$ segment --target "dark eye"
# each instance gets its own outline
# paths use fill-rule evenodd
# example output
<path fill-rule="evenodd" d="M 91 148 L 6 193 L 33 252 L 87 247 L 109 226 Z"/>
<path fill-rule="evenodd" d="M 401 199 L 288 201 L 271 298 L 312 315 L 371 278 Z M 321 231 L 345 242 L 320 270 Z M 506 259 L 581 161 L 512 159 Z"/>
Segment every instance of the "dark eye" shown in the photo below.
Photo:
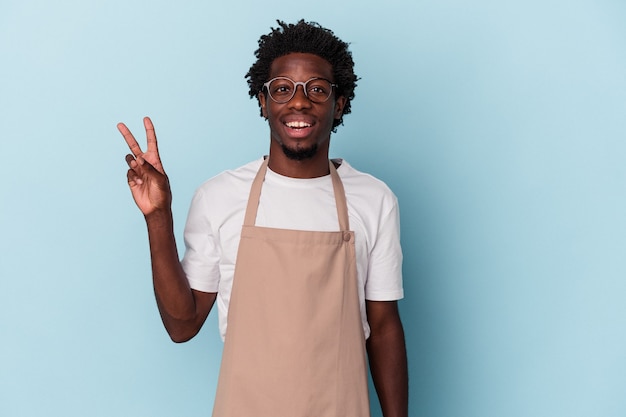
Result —
<path fill-rule="evenodd" d="M 280 80 L 276 80 L 270 84 L 270 89 L 272 94 L 277 95 L 286 95 L 290 94 L 292 89 L 292 85 L 288 82 Z"/>
<path fill-rule="evenodd" d="M 314 83 L 310 85 L 309 84 L 308 92 L 310 93 L 323 95 L 327 94 L 328 88 L 328 86 L 326 86 L 322 83 Z"/>

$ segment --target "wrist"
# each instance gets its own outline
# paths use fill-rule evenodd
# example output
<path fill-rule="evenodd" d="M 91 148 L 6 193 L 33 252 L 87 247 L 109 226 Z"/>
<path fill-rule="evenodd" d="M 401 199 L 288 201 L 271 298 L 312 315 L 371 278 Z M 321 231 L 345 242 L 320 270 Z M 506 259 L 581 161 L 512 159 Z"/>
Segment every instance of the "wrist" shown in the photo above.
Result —
<path fill-rule="evenodd" d="M 171 229 L 173 225 L 173 218 L 171 210 L 167 208 L 155 210 L 143 216 L 149 229 L 162 229 L 166 228 Z"/>

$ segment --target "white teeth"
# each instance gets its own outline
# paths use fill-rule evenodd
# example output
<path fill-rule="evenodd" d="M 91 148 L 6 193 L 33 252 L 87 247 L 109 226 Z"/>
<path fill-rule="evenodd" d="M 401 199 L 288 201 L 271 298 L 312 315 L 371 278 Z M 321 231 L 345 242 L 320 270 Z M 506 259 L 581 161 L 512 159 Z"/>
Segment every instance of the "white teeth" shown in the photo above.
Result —
<path fill-rule="evenodd" d="M 312 126 L 308 123 L 301 121 L 294 121 L 292 122 L 287 122 L 286 125 L 291 128 L 302 128 L 308 127 Z"/>

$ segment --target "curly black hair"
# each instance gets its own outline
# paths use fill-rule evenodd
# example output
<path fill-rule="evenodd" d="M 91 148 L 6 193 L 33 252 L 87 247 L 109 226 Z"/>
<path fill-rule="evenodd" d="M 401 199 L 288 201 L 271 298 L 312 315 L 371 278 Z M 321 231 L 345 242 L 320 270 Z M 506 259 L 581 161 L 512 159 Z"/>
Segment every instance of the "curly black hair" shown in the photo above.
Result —
<path fill-rule="evenodd" d="M 269 34 L 261 36 L 258 42 L 259 48 L 254 52 L 257 60 L 250 68 L 245 77 L 249 86 L 249 92 L 250 98 L 255 98 L 262 91 L 263 85 L 269 78 L 271 64 L 277 58 L 294 52 L 314 54 L 326 60 L 331 64 L 333 69 L 334 81 L 338 86 L 336 91 L 337 95 L 345 97 L 346 101 L 341 118 L 333 121 L 333 131 L 343 123 L 343 115 L 351 112 L 351 101 L 354 97 L 354 90 L 358 79 L 354 72 L 354 64 L 351 53 L 348 49 L 349 44 L 340 40 L 332 31 L 321 26 L 317 23 L 301 20 L 294 24 L 288 24 L 277 19 L 278 28 L 273 28 Z"/>

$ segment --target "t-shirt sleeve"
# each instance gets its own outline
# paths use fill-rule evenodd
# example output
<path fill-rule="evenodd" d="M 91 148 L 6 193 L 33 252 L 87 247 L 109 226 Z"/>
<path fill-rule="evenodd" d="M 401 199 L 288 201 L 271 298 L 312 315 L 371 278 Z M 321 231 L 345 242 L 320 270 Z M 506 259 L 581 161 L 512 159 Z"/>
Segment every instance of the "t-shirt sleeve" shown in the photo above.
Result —
<path fill-rule="evenodd" d="M 192 200 L 184 231 L 185 253 L 182 262 L 182 266 L 192 289 L 205 292 L 217 292 L 220 280 L 219 263 L 219 245 L 210 221 L 207 215 L 208 211 L 206 194 L 200 188 L 195 194 Z"/>
<path fill-rule="evenodd" d="M 393 301 L 403 298 L 402 269 L 402 252 L 400 242 L 400 229 L 399 210 L 396 198 L 393 195 L 391 207 L 382 214 L 379 222 L 375 240 L 370 252 L 367 277 L 365 288 L 365 299 L 372 301 Z"/>

